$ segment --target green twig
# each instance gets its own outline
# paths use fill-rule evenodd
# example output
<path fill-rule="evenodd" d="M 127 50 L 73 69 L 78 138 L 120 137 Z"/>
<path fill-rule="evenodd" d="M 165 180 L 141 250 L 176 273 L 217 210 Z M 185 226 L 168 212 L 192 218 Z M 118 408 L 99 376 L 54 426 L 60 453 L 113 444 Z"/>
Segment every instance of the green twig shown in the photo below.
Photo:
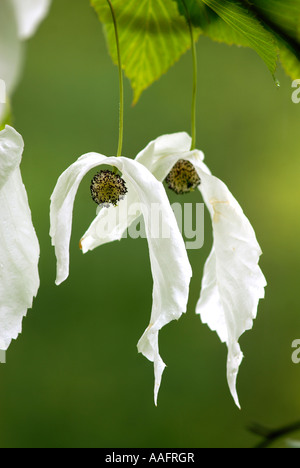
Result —
<path fill-rule="evenodd" d="M 112 5 L 111 0 L 106 0 L 110 8 L 112 15 L 114 25 L 116 41 L 117 54 L 118 58 L 119 79 L 120 93 L 120 99 L 119 122 L 119 138 L 117 156 L 118 157 L 122 155 L 123 140 L 124 124 L 124 84 L 122 66 L 120 45 L 117 22 L 115 12 Z"/>
<path fill-rule="evenodd" d="M 197 95 L 197 91 L 198 71 L 197 54 L 196 43 L 194 35 L 193 25 L 185 0 L 182 0 L 183 5 L 186 13 L 186 16 L 190 32 L 193 62 L 193 84 L 192 107 L 192 114 L 191 118 L 192 128 L 192 143 L 191 150 L 194 150 L 196 147 L 196 117 Z"/>
<path fill-rule="evenodd" d="M 285 426 L 275 430 L 271 430 L 261 425 L 257 424 L 253 424 L 249 429 L 251 432 L 264 438 L 265 439 L 253 448 L 267 448 L 275 442 L 280 438 L 288 435 L 300 429 L 300 422 L 298 422 Z"/>

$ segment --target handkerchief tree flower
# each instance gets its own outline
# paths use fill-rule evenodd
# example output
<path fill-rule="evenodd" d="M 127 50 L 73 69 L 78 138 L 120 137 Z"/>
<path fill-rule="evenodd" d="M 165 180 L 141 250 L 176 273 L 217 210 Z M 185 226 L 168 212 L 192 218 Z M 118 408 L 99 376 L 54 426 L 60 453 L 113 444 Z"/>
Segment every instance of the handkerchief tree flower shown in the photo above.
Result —
<path fill-rule="evenodd" d="M 56 285 L 60 284 L 69 276 L 69 249 L 72 225 L 72 217 L 74 201 L 79 185 L 86 174 L 93 168 L 104 165 L 111 166 L 112 170 L 102 170 L 95 175 L 92 181 L 91 190 L 92 199 L 100 206 L 100 215 L 110 210 L 112 214 L 125 203 L 130 207 L 134 203 L 137 210 L 144 218 L 147 236 L 153 280 L 153 302 L 150 322 L 138 344 L 138 350 L 147 358 L 154 363 L 155 384 L 154 391 L 154 397 L 156 405 L 162 376 L 165 365 L 159 353 L 158 339 L 159 331 L 172 320 L 178 320 L 182 314 L 186 311 L 189 293 L 189 285 L 192 273 L 184 243 L 166 193 L 162 183 L 155 178 L 145 166 L 136 161 L 122 156 L 123 126 L 123 79 L 118 31 L 115 15 L 110 1 L 108 1 L 114 23 L 118 54 L 120 90 L 120 120 L 119 145 L 116 157 L 109 157 L 96 153 L 90 153 L 82 156 L 60 176 L 51 198 L 50 219 L 51 228 L 50 232 L 57 259 L 57 272 Z M 153 237 L 153 219 L 151 215 L 151 209 L 155 205 L 160 207 L 160 212 L 162 216 L 162 231 L 167 231 L 169 235 Z M 123 212 L 122 224 L 128 226 L 133 216 L 125 209 L 125 217 Z M 102 239 L 102 243 L 109 242 L 114 239 L 115 232 L 109 231 L 106 238 Z M 82 241 L 81 246 L 84 254 L 87 250 L 86 243 Z M 118 170 L 122 173 L 122 177 L 118 174 Z"/>
<path fill-rule="evenodd" d="M 13 92 L 17 84 L 22 66 L 23 52 L 23 42 L 30 38 L 35 32 L 40 23 L 47 14 L 52 0 L 1 0 L 0 5 L 0 79 L 4 81 L 6 86 L 6 97 L 7 105 L 9 105 L 9 99 Z M 8 110 L 6 105 L 0 102 L 0 125 L 6 117 Z"/>
<path fill-rule="evenodd" d="M 184 7 L 190 32 L 193 62 L 192 134 L 192 139 L 185 134 L 166 135 L 152 142 L 135 159 L 144 165 L 161 181 L 165 179 L 171 189 L 178 194 L 188 193 L 198 187 L 211 216 L 213 235 L 213 246 L 204 268 L 201 293 L 195 312 L 200 315 L 202 322 L 207 324 L 212 330 L 216 331 L 222 342 L 226 343 L 228 348 L 227 367 L 227 378 L 230 391 L 237 406 L 240 407 L 236 386 L 238 372 L 243 356 L 239 343 L 242 334 L 253 327 L 253 321 L 256 317 L 259 300 L 264 298 L 265 292 L 266 280 L 258 264 L 262 252 L 256 238 L 254 230 L 239 204 L 224 183 L 213 175 L 203 161 L 204 157 L 202 152 L 196 149 L 196 107 L 197 85 L 197 55 L 192 22 L 185 1 L 181 1 Z"/>
<path fill-rule="evenodd" d="M 192 132 L 192 139 L 187 133 L 176 133 L 172 135 L 164 135 L 153 141 L 136 157 L 136 161 L 143 165 L 161 182 L 165 181 L 176 194 L 183 194 L 198 189 L 201 193 L 211 217 L 213 234 L 213 246 L 204 268 L 201 295 L 195 311 L 212 330 L 216 331 L 222 342 L 226 343 L 228 348 L 227 369 L 227 378 L 230 391 L 236 404 L 240 406 L 236 388 L 237 375 L 243 357 L 238 340 L 244 332 L 252 328 L 257 312 L 259 299 L 263 298 L 266 281 L 258 264 L 261 252 L 254 230 L 242 209 L 225 184 L 212 174 L 204 162 L 204 154 L 196 149 L 196 106 L 197 84 L 197 57 L 192 22 L 188 21 L 192 45 L 193 67 Z M 80 242 L 84 251 L 91 250 L 107 241 L 100 230 L 104 219 L 112 227 L 109 240 L 121 239 L 129 224 L 133 222 L 132 218 L 125 220 L 123 216 L 101 211 Z M 186 8 L 187 18 L 190 14 Z"/>
<path fill-rule="evenodd" d="M 1 240 L 0 247 L 1 252 L 0 259 L 0 349 L 5 351 L 21 331 L 23 318 L 26 314 L 28 309 L 32 307 L 33 299 L 37 294 L 39 287 L 39 275 L 38 271 L 39 253 L 39 243 L 33 225 L 26 191 L 21 178 L 20 165 L 24 147 L 22 136 L 11 126 L 6 125 L 10 97 L 17 83 L 22 65 L 23 50 L 23 42 L 32 36 L 48 12 L 51 0 L 1 0 L 0 5 L 0 77 L 1 83 L 0 122 L 0 200 L 1 212 L 0 235 Z"/>
<path fill-rule="evenodd" d="M 200 315 L 203 322 L 219 335 L 221 341 L 226 343 L 228 348 L 227 371 L 227 377 L 230 390 L 237 405 L 239 404 L 236 388 L 237 375 L 243 356 L 239 344 L 239 339 L 244 332 L 252 328 L 254 319 L 256 318 L 259 299 L 263 298 L 266 281 L 258 265 L 259 259 L 262 252 L 256 238 L 254 230 L 239 204 L 224 183 L 212 174 L 203 161 L 204 157 L 203 152 L 196 150 L 190 150 L 192 139 L 185 133 L 170 135 L 165 135 L 152 142 L 137 156 L 136 160 L 143 164 L 155 175 L 158 180 L 172 180 L 172 188 L 177 193 L 181 193 L 187 187 L 191 187 L 196 176 L 200 177 L 198 187 L 211 216 L 213 235 L 213 247 L 205 265 L 200 298 L 195 312 Z M 186 170 L 186 160 L 193 166 L 195 172 L 191 172 L 190 166 Z"/>
<path fill-rule="evenodd" d="M 136 158 L 137 162 L 143 165 L 162 183 L 166 178 L 176 193 L 185 193 L 198 187 L 211 216 L 213 235 L 213 247 L 205 265 L 200 298 L 196 310 L 203 322 L 219 335 L 221 341 L 226 343 L 228 348 L 227 377 L 230 390 L 237 405 L 239 404 L 236 388 L 236 381 L 239 367 L 243 357 L 239 344 L 239 338 L 247 330 L 251 329 L 256 316 L 259 299 L 263 298 L 266 281 L 258 265 L 259 258 L 262 253 L 253 229 L 242 209 L 225 184 L 212 174 L 204 162 L 204 154 L 197 150 L 190 151 L 192 140 L 188 133 L 177 133 L 172 135 L 164 135 L 151 142 Z M 135 218 L 124 219 L 120 205 L 117 209 L 117 214 L 102 209 L 81 240 L 83 252 L 91 250 L 109 241 L 121 239 L 125 231 Z M 105 222 L 112 228 L 108 237 L 103 236 L 101 225 Z M 137 196 L 135 200 L 131 199 L 132 203 L 137 201 Z M 140 215 L 137 211 L 136 218 Z"/>
<path fill-rule="evenodd" d="M 32 307 L 33 299 L 36 295 L 39 287 L 38 263 L 39 259 L 39 245 L 33 225 L 26 191 L 21 178 L 20 166 L 24 145 L 22 137 L 9 125 L 4 130 L 0 131 L 0 209 L 1 213 L 0 236 L 0 350 L 7 350 L 12 340 L 16 338 L 21 331 L 22 321 L 28 309 Z"/>
<path fill-rule="evenodd" d="M 151 361 L 154 362 L 155 374 L 155 402 L 157 402 L 157 397 L 162 375 L 165 365 L 159 354 L 158 341 L 158 336 L 160 329 L 172 320 L 177 320 L 186 310 L 189 293 L 189 285 L 192 274 L 184 243 L 163 185 L 139 162 L 123 157 L 108 157 L 95 153 L 89 153 L 80 158 L 61 175 L 52 196 L 50 215 L 51 223 L 51 235 L 57 259 L 57 275 L 56 284 L 60 285 L 69 275 L 69 249 L 72 221 L 72 215 L 75 196 L 80 183 L 85 175 L 93 168 L 103 165 L 109 165 L 120 170 L 128 192 L 125 200 L 118 202 L 118 207 L 102 207 L 100 214 L 110 211 L 114 215 L 113 211 L 122 208 L 122 203 L 139 205 L 139 212 L 144 218 L 149 249 L 152 273 L 154 283 L 153 292 L 153 302 L 150 323 L 138 344 L 138 350 Z M 152 233 L 151 209 L 152 205 L 159 205 L 162 216 L 162 230 L 167 228 L 170 233 L 170 238 L 153 238 Z M 114 231 L 109 231 L 107 237 L 101 240 L 102 244 L 114 240 Z M 121 222 L 127 226 L 132 217 L 127 210 L 126 218 Z M 81 242 L 83 253 L 87 251 L 85 239 Z M 100 188 L 100 192 L 105 192 L 107 186 L 105 182 Z M 117 191 L 118 185 L 113 189 Z"/>

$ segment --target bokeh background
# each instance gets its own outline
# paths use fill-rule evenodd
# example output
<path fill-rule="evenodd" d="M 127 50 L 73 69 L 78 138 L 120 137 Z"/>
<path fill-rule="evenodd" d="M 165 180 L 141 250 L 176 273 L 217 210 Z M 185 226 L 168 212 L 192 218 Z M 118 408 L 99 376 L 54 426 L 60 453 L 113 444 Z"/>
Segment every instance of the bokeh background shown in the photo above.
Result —
<path fill-rule="evenodd" d="M 27 45 L 23 78 L 13 98 L 14 125 L 24 138 L 26 146 L 22 170 L 41 247 L 40 271 L 41 287 L 33 308 L 23 322 L 23 333 L 11 346 L 7 354 L 7 364 L 0 366 L 0 447 L 79 447 L 132 448 L 253 447 L 261 439 L 249 432 L 248 427 L 254 422 L 277 427 L 300 419 L 300 366 L 292 363 L 292 341 L 300 338 L 300 309 L 299 288 L 300 258 L 299 181 L 300 172 L 299 105 L 293 104 L 291 82 L 279 68 L 277 75 L 282 87 L 277 88 L 263 62 L 253 51 L 214 43 L 203 37 L 199 42 L 198 147 L 206 153 L 206 161 L 212 172 L 227 183 L 253 224 L 264 253 L 260 262 L 269 284 L 252 331 L 245 333 L 240 342 L 245 355 L 238 379 L 238 388 L 242 410 L 235 407 L 226 384 L 226 348 L 194 312 L 199 295 L 203 266 L 211 247 L 211 232 L 209 216 L 205 217 L 205 245 L 201 250 L 188 252 L 194 273 L 187 315 L 163 329 L 160 335 L 161 354 L 168 366 L 164 375 L 157 409 L 153 403 L 153 365 L 136 351 L 136 343 L 149 322 L 152 299 L 152 281 L 146 241 L 129 239 L 102 247 L 83 257 L 77 243 L 95 215 L 95 206 L 89 196 L 90 176 L 86 177 L 79 190 L 75 206 L 71 248 L 71 275 L 61 287 L 55 287 L 55 259 L 49 236 L 49 198 L 59 175 L 82 154 L 93 150 L 112 156 L 117 148 L 118 118 L 118 75 L 107 52 L 102 29 L 87 0 L 54 0 L 50 15 Z M 127 81 L 124 155 L 132 158 L 151 140 L 162 134 L 190 130 L 191 72 L 191 56 L 188 52 L 162 79 L 145 92 L 137 106 L 131 107 L 132 93 Z M 183 201 L 202 201 L 196 193 L 186 197 Z M 170 194 L 171 201 L 179 200 Z"/>

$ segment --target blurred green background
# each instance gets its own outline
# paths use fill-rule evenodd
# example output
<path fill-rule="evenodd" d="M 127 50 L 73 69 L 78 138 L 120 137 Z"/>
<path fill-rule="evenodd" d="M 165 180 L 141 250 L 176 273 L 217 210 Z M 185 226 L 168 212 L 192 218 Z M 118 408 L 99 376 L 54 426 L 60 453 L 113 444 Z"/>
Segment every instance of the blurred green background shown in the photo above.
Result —
<path fill-rule="evenodd" d="M 94 217 L 96 208 L 89 196 L 90 176 L 82 183 L 76 199 L 71 246 L 71 275 L 61 287 L 55 287 L 55 259 L 49 236 L 49 199 L 59 175 L 82 154 L 93 150 L 112 156 L 117 148 L 118 118 L 118 75 L 107 52 L 102 29 L 87 0 L 54 0 L 50 15 L 27 45 L 27 56 L 23 78 L 13 99 L 14 125 L 24 138 L 26 146 L 22 170 L 41 247 L 40 271 L 41 287 L 33 308 L 23 323 L 23 332 L 7 352 L 7 364 L 0 366 L 0 447 L 79 447 L 132 448 L 252 447 L 261 440 L 247 430 L 250 423 L 257 422 L 273 427 L 300 420 L 300 367 L 291 362 L 292 341 L 300 338 L 299 276 L 300 264 L 299 178 L 300 172 L 299 106 L 291 102 L 291 80 L 278 70 L 281 88 L 277 89 L 265 65 L 253 51 L 214 43 L 202 37 L 199 42 L 198 147 L 205 152 L 207 163 L 213 173 L 226 182 L 253 224 L 264 253 L 261 264 L 269 284 L 252 331 L 246 333 L 240 341 L 245 357 L 237 380 L 242 412 L 236 408 L 227 387 L 226 376 L 226 348 L 194 312 L 199 295 L 203 266 L 211 247 L 210 219 L 206 211 L 205 225 L 206 241 L 202 250 L 188 252 L 194 273 L 187 315 L 163 329 L 160 335 L 160 352 L 168 366 L 164 374 L 157 409 L 153 403 L 153 365 L 136 351 L 136 344 L 149 322 L 152 299 L 152 281 L 146 241 L 129 239 L 102 247 L 83 256 L 78 247 L 79 240 Z M 132 158 L 151 140 L 162 134 L 190 130 L 191 74 L 191 56 L 189 52 L 158 82 L 145 92 L 137 106 L 131 107 L 132 93 L 126 81 L 126 111 L 124 155 Z M 183 200 L 202 202 L 197 193 Z"/>

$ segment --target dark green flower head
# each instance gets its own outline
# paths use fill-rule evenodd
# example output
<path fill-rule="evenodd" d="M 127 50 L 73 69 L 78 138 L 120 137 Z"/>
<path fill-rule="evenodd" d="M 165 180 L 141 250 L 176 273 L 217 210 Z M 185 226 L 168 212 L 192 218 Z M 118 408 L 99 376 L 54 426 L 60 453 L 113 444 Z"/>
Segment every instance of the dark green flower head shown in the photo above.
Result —
<path fill-rule="evenodd" d="M 181 159 L 176 164 L 166 178 L 166 182 L 169 188 L 177 194 L 185 194 L 193 191 L 201 184 L 201 180 L 192 163 L 188 161 Z"/>
<path fill-rule="evenodd" d="M 98 205 L 102 205 L 108 208 L 110 205 L 117 206 L 119 201 L 124 199 L 125 196 L 128 191 L 124 179 L 119 175 L 109 170 L 103 170 L 95 175 L 91 183 L 91 194 L 92 198 Z"/>

